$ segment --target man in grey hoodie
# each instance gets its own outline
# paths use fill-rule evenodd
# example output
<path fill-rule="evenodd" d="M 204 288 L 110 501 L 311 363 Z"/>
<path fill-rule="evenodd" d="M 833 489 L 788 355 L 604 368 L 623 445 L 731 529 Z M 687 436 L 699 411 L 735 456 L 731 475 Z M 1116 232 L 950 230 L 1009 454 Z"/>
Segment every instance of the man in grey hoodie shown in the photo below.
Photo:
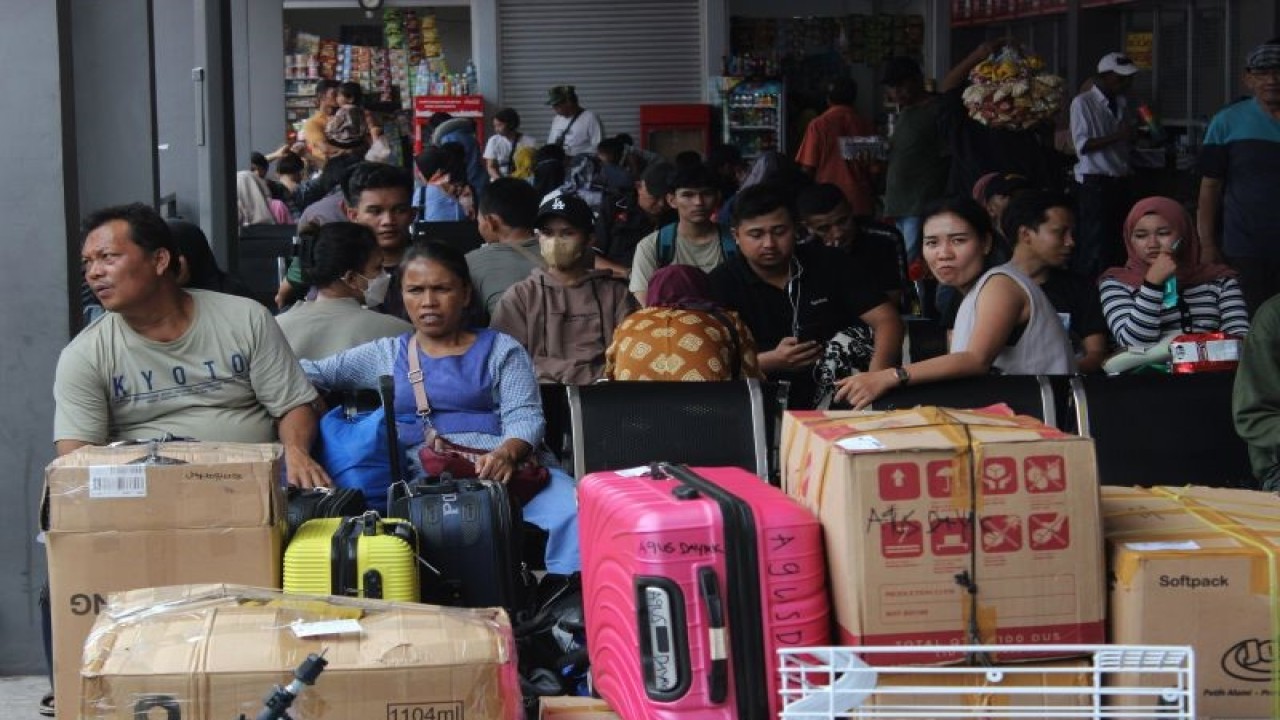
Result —
<path fill-rule="evenodd" d="M 594 225 L 593 214 L 585 201 L 573 195 L 562 195 L 547 201 L 540 209 L 536 222 L 540 251 L 548 267 L 534 269 L 529 277 L 513 285 L 503 296 L 492 316 L 491 327 L 517 339 L 532 355 L 539 383 L 588 384 L 602 377 L 606 352 L 616 327 L 638 306 L 624 282 L 614 277 L 609 271 L 592 269 L 592 256 L 588 249 Z"/>

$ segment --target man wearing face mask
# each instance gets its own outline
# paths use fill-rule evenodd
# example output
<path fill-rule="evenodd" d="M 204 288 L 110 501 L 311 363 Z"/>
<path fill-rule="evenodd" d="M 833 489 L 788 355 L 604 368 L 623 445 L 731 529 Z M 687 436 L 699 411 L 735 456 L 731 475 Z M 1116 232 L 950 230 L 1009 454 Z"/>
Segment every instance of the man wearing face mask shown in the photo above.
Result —
<path fill-rule="evenodd" d="M 540 208 L 536 222 L 540 251 L 548 267 L 535 269 L 529 277 L 513 285 L 503 296 L 492 317 L 491 327 L 514 337 L 528 350 L 533 359 L 539 383 L 589 384 L 603 376 L 606 351 L 615 329 L 637 306 L 625 283 L 613 277 L 609 271 L 592 269 L 592 256 L 588 248 L 595 219 L 587 203 L 577 196 L 561 195 L 548 201 Z"/>
<path fill-rule="evenodd" d="M 294 352 L 300 359 L 317 360 L 375 339 L 400 335 L 412 330 L 412 326 L 403 319 L 366 309 L 383 304 L 392 276 L 382 270 L 382 257 L 372 231 L 363 225 L 348 221 L 323 225 L 316 233 L 309 262 L 304 268 L 304 279 L 317 290 L 314 299 L 296 304 L 288 311 L 277 316 L 276 320 Z"/>

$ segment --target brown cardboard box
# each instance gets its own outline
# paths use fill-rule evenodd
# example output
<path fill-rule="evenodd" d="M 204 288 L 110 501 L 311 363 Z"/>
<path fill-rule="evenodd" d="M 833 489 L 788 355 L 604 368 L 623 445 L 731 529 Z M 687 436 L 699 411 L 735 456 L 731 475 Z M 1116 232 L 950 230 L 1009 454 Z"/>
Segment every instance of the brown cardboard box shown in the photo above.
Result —
<path fill-rule="evenodd" d="M 1196 652 L 1197 714 L 1204 718 L 1280 718 L 1280 684 L 1277 680 L 1277 650 L 1280 646 L 1280 560 L 1280 496 L 1258 491 L 1190 487 L 1150 489 L 1105 487 L 1102 494 L 1104 526 L 1114 583 L 1110 599 L 1110 641 L 1119 644 L 1158 644 L 1191 645 Z"/>
<path fill-rule="evenodd" d="M 148 454 L 147 447 L 85 447 L 53 461 L 47 468 L 41 521 L 46 532 L 53 628 L 56 705 L 60 718 L 74 718 L 79 704 L 79 674 L 85 638 L 110 592 L 193 582 L 229 582 L 279 587 L 285 500 L 279 486 L 281 454 L 280 446 L 220 443 L 170 443 L 160 446 L 161 457 L 182 460 L 185 464 L 126 465 Z"/>
<path fill-rule="evenodd" d="M 783 430 L 784 483 L 788 492 L 819 514 L 824 529 L 840 643 L 853 645 L 1066 644 L 1102 643 L 1105 600 L 1095 456 L 1091 440 L 1064 434 L 1028 418 L 969 411 L 919 408 L 889 413 L 788 413 Z M 923 652 L 902 662 L 945 662 L 960 659 L 944 652 Z M 1053 657 L 1052 652 L 1018 657 Z"/>
<path fill-rule="evenodd" d="M 1092 706 L 1092 695 L 1085 692 L 1074 694 L 1065 691 L 1070 688 L 1092 688 L 1090 664 L 1079 659 L 1020 665 L 999 674 L 973 673 L 945 675 L 906 671 L 879 673 L 876 690 L 865 705 L 889 717 L 894 710 L 915 711 L 922 707 L 1011 708 L 1080 708 Z M 943 693 L 912 694 L 910 688 L 950 689 Z M 1050 688 L 1058 692 L 1031 693 L 1024 690 L 1031 687 Z"/>
<path fill-rule="evenodd" d="M 293 717 L 320 720 L 383 718 L 390 720 L 460 719 L 473 720 L 517 720 L 523 713 L 515 662 L 513 634 L 505 612 L 498 608 L 473 610 L 345 598 L 287 595 L 280 592 L 240 586 L 178 586 L 115 594 L 86 642 L 82 684 L 84 718 L 132 720 L 139 697 L 160 697 L 152 703 L 179 707 L 182 720 L 225 720 L 239 716 L 256 717 L 273 685 L 288 683 L 295 668 L 311 654 L 324 652 L 328 665 L 315 683 L 300 694 L 291 711 Z M 303 638 L 304 630 L 321 633 Z M 320 622 L 331 626 L 321 632 Z"/>
<path fill-rule="evenodd" d="M 622 720 L 603 699 L 588 697 L 558 696 L 541 698 L 540 705 L 539 720 Z"/>

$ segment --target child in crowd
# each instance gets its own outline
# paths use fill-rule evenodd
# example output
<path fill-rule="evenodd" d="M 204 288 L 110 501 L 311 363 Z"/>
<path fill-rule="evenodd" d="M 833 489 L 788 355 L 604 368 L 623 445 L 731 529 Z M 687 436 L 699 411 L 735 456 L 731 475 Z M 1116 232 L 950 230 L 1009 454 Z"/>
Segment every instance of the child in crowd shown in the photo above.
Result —
<path fill-rule="evenodd" d="M 364 111 L 361 106 L 363 95 L 362 87 L 356 82 L 344 82 L 339 86 L 338 93 L 339 106 L 326 125 L 325 134 L 326 141 L 338 150 L 349 151 L 359 148 L 366 144 L 367 128 Z"/>

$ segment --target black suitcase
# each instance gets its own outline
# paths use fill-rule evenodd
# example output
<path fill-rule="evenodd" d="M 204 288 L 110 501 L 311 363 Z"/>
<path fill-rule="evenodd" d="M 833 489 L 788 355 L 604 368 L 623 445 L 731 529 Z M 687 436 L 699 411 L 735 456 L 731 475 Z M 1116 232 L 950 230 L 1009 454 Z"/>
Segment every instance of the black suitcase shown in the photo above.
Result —
<path fill-rule="evenodd" d="M 287 490 L 287 524 L 286 545 L 302 524 L 309 520 L 320 518 L 351 517 L 363 514 L 367 508 L 363 492 L 358 489 L 324 488 L 304 489 L 289 486 Z"/>
<path fill-rule="evenodd" d="M 422 573 L 422 602 L 461 607 L 503 607 L 516 619 L 522 616 L 532 600 L 534 581 L 521 556 L 520 509 L 502 483 L 477 479 L 452 479 L 448 477 L 414 484 L 398 483 L 391 487 L 389 514 L 408 520 L 417 532 L 424 566 Z"/>

